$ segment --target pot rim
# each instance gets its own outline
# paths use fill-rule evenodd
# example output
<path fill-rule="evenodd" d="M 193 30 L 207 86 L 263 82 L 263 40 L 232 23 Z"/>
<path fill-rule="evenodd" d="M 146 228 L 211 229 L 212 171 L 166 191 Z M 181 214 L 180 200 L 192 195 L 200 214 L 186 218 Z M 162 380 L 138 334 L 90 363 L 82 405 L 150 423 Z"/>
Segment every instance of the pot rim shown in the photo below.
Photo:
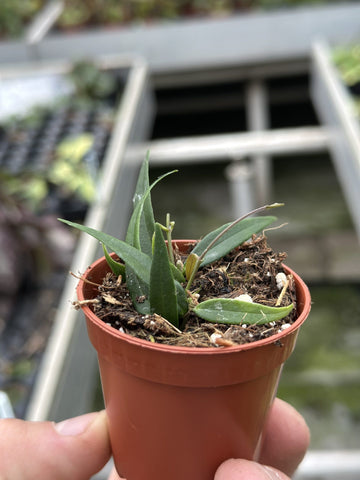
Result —
<path fill-rule="evenodd" d="M 146 340 L 137 338 L 117 330 L 113 327 L 108 325 L 95 314 L 88 305 L 82 305 L 81 308 L 86 317 L 99 328 L 105 331 L 112 336 L 136 346 L 161 352 L 168 352 L 193 355 L 200 354 L 206 354 L 211 355 L 215 353 L 220 355 L 234 353 L 238 351 L 245 351 L 273 344 L 296 331 L 304 322 L 308 316 L 311 308 L 311 297 L 307 286 L 300 276 L 289 267 L 283 264 L 286 273 L 292 275 L 295 282 L 298 300 L 297 307 L 300 311 L 299 316 L 291 326 L 280 332 L 265 339 L 243 344 L 225 347 L 190 347 L 153 343 Z M 79 301 L 86 300 L 83 291 L 84 279 L 97 267 L 106 260 L 104 256 L 95 261 L 86 271 L 81 278 L 76 289 Z M 194 243 L 194 240 L 174 240 L 175 243 Z M 302 302 L 298 301 L 301 292 Z"/>

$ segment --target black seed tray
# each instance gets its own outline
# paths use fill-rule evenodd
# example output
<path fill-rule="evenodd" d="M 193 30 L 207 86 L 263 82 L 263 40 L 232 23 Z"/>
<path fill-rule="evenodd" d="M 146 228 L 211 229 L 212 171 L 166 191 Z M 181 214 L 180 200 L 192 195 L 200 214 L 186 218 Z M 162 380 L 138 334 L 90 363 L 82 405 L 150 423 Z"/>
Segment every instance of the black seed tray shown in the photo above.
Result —
<path fill-rule="evenodd" d="M 27 128 L 21 125 L 17 128 L 11 128 L 2 127 L 0 131 L 0 167 L 15 175 L 28 171 L 33 172 L 41 172 L 49 166 L 54 158 L 54 153 L 59 143 L 66 137 L 87 133 L 94 135 L 95 141 L 91 153 L 97 159 L 96 163 L 101 164 L 111 132 L 113 122 L 108 120 L 113 116 L 112 110 L 101 107 L 95 107 L 87 109 L 69 107 L 45 113 L 36 127 Z"/>

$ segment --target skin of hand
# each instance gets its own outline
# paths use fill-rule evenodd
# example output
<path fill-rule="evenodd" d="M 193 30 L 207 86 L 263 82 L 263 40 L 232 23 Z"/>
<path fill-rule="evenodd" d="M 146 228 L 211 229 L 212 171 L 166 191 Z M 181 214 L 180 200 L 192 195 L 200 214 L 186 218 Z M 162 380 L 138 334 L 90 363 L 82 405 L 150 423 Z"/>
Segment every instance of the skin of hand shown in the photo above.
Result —
<path fill-rule="evenodd" d="M 49 422 L 31 422 L 14 419 L 0 419 L 0 480 L 43 480 L 47 479 L 58 480 L 88 480 L 106 464 L 111 454 L 110 444 L 108 434 L 106 413 L 104 411 L 97 413 L 91 413 L 56 424 Z"/>
<path fill-rule="evenodd" d="M 13 419 L 0 419 L 0 480 L 6 480 L 69 480 L 87 480 L 104 466 L 110 457 L 111 452 L 108 434 L 106 412 L 91 413 L 56 424 L 49 422 L 29 422 Z M 310 435 L 304 420 L 296 410 L 285 402 L 277 399 L 272 407 L 264 433 L 264 441 L 259 463 L 238 459 L 229 459 L 218 468 L 214 480 L 288 480 L 301 461 L 308 447 Z M 120 480 L 114 470 L 108 480 Z"/>

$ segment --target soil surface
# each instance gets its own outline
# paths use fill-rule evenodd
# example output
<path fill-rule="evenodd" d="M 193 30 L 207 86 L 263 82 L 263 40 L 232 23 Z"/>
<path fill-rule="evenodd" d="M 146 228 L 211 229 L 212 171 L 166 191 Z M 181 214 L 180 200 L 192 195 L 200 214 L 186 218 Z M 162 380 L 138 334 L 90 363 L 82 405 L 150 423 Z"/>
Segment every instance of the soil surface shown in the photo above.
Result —
<path fill-rule="evenodd" d="M 201 347 L 228 346 L 253 342 L 276 334 L 290 326 L 297 319 L 295 286 L 292 277 L 288 277 L 289 284 L 281 301 L 281 307 L 294 303 L 294 308 L 288 316 L 278 321 L 262 325 L 227 325 L 210 323 L 199 318 L 191 312 L 186 315 L 182 332 L 178 331 L 167 321 L 158 315 L 141 315 L 134 309 L 125 283 L 109 272 L 99 287 L 99 294 L 92 307 L 99 318 L 124 333 L 153 342 L 192 347 Z M 233 298 L 246 294 L 250 296 L 253 302 L 275 307 L 282 290 L 277 284 L 276 275 L 280 272 L 284 272 L 282 264 L 286 257 L 285 253 L 276 253 L 269 247 L 265 236 L 259 236 L 237 248 L 220 260 L 200 269 L 190 291 L 199 294 L 198 302 L 213 298 Z"/>

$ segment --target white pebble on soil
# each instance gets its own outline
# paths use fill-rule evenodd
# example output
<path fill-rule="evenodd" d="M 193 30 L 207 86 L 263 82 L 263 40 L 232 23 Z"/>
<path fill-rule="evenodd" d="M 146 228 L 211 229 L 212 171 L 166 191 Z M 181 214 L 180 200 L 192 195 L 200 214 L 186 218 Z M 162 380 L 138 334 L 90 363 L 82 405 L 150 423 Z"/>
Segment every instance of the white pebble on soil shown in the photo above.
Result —
<path fill-rule="evenodd" d="M 253 303 L 253 301 L 250 295 L 246 294 L 242 294 L 238 296 L 234 299 L 246 302 Z"/>
<path fill-rule="evenodd" d="M 281 327 L 281 330 L 285 330 L 289 328 L 291 325 L 292 324 L 287 323 L 285 325 L 284 323 Z"/>
<path fill-rule="evenodd" d="M 222 335 L 220 334 L 214 333 L 210 336 L 210 340 L 213 344 L 217 345 L 217 344 L 216 340 L 222 337 Z"/>
<path fill-rule="evenodd" d="M 287 280 L 285 273 L 281 272 L 277 274 L 275 278 L 276 280 L 277 287 L 280 291 L 283 288 Z"/>

